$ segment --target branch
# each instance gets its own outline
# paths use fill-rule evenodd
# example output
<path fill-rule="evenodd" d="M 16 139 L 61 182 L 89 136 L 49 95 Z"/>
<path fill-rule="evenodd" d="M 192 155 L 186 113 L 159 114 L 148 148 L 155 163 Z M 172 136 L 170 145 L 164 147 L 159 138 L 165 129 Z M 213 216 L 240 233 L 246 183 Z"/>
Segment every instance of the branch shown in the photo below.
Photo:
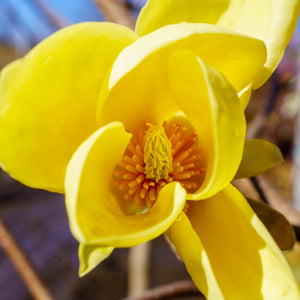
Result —
<path fill-rule="evenodd" d="M 235 180 L 233 181 L 233 185 L 245 196 L 254 200 L 258 201 L 262 201 L 258 192 L 257 192 L 249 178 L 243 178 L 241 179 Z"/>
<path fill-rule="evenodd" d="M 296 232 L 300 226 L 300 213 L 287 202 L 266 180 L 262 174 L 256 177 L 258 185 L 260 186 L 260 189 L 267 201 L 273 208 L 277 210 L 284 215 L 287 219 L 294 227 Z M 234 182 L 234 185 L 246 196 L 255 200 L 263 201 L 260 196 L 258 192 L 253 185 L 249 179 L 242 179 Z"/>
<path fill-rule="evenodd" d="M 265 126 L 267 121 L 267 117 L 269 117 L 262 112 L 258 112 L 252 121 L 248 124 L 246 138 L 248 139 L 252 139 L 257 138 L 258 135 L 259 137 L 259 134 Z"/>
<path fill-rule="evenodd" d="M 290 205 L 288 201 L 283 198 L 269 183 L 264 177 L 263 175 L 259 175 L 257 178 L 259 184 L 264 192 L 267 199 L 271 206 L 283 214 L 288 220 L 291 224 L 296 226 L 300 226 L 300 213 L 294 208 Z"/>
<path fill-rule="evenodd" d="M 252 121 L 248 124 L 247 129 L 247 133 L 246 135 L 247 139 L 251 139 L 256 138 L 266 129 L 266 125 L 269 117 L 272 112 L 275 108 L 278 101 L 279 96 L 283 88 L 283 86 L 280 82 L 278 78 L 276 71 L 271 77 L 270 80 L 271 85 L 268 97 L 264 100 L 263 106 L 256 115 Z"/>
<path fill-rule="evenodd" d="M 19 274 L 22 278 L 31 294 L 32 294 L 33 298 L 37 300 L 55 300 L 50 294 L 46 286 L 44 285 L 26 256 L 17 244 L 17 243 L 5 225 L 0 218 L 0 245 L 3 249 L 14 265 Z"/>
<path fill-rule="evenodd" d="M 108 21 L 120 24 L 125 26 L 133 30 L 134 30 L 135 26 L 135 21 L 124 4 L 121 3 L 116 0 L 94 0 L 95 4 L 97 5 Z"/>
<path fill-rule="evenodd" d="M 193 282 L 189 280 L 181 280 L 183 281 L 179 281 L 167 284 L 145 291 L 144 293 L 137 297 L 130 297 L 122 299 L 123 300 L 158 300 L 167 299 L 175 296 L 190 295 L 197 295 L 202 297 L 198 299 L 205 299 L 204 297 L 199 291 Z"/>
<path fill-rule="evenodd" d="M 145 243 L 138 245 L 129 249 L 128 262 L 128 296 L 135 296 L 140 294 L 148 288 L 149 278 L 149 262 L 151 242 L 150 241 Z"/>

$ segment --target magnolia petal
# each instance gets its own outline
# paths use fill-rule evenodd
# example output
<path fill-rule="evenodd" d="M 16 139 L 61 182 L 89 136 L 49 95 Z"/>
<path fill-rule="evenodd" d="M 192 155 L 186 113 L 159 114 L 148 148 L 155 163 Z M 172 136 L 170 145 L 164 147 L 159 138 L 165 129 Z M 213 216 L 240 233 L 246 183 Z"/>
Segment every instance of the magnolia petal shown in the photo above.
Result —
<path fill-rule="evenodd" d="M 268 57 L 264 69 L 260 72 L 255 80 L 254 86 L 257 88 L 263 84 L 269 77 L 277 66 L 283 55 L 285 49 L 294 31 L 299 14 L 300 8 L 300 0 L 290 0 L 286 1 L 278 0 L 247 0 L 243 1 L 237 0 L 220 0 L 216 1 L 206 0 L 148 0 L 146 5 L 142 10 L 137 21 L 136 32 L 142 36 L 164 26 L 181 22 L 198 23 L 208 23 L 223 26 L 255 37 L 264 41 L 267 47 Z"/>
<path fill-rule="evenodd" d="M 196 232 L 193 228 L 187 216 L 183 212 L 180 216 L 165 233 L 168 239 L 175 247 L 177 252 L 183 260 L 188 271 L 191 276 L 193 281 L 201 292 L 206 296 L 208 300 L 213 300 L 224 299 L 221 291 L 214 274 L 208 257 Z"/>
<path fill-rule="evenodd" d="M 238 95 L 240 99 L 242 105 L 245 110 L 247 106 L 251 96 L 252 88 L 252 84 L 250 84 L 247 86 L 242 90 L 238 93 Z"/>
<path fill-rule="evenodd" d="M 121 123 L 114 122 L 98 130 L 92 135 L 77 149 L 68 165 L 65 179 L 66 207 L 69 219 L 70 229 L 77 240 L 81 242 L 86 242 L 84 231 L 88 223 L 92 220 L 93 214 L 92 210 L 88 215 L 85 214 L 86 208 L 80 208 L 81 205 L 95 206 L 96 212 L 102 206 L 107 204 L 101 202 L 110 200 L 111 196 L 110 188 L 111 176 L 113 170 L 121 158 L 132 135 L 127 133 Z M 88 193 L 86 199 L 81 199 L 80 189 L 85 180 L 88 180 L 91 186 L 89 191 L 82 191 Z M 98 185 L 102 190 L 103 194 L 99 198 L 95 198 L 94 185 Z M 90 188 L 84 186 L 81 188 Z"/>
<path fill-rule="evenodd" d="M 168 59 L 171 54 L 182 49 L 191 50 L 207 64 L 215 68 L 225 76 L 238 92 L 250 83 L 265 61 L 265 46 L 261 41 L 244 36 L 223 28 L 206 24 L 192 24 L 183 23 L 164 27 L 141 38 L 121 52 L 113 66 L 109 77 L 103 86 L 100 96 L 98 110 L 98 119 L 101 124 L 117 120 L 125 124 L 128 130 L 142 125 L 146 120 L 150 122 L 159 122 L 167 114 L 174 112 L 179 109 L 169 95 L 168 86 Z M 130 104 L 130 112 L 128 108 L 128 100 Z M 123 111 L 128 111 L 126 115 Z"/>
<path fill-rule="evenodd" d="M 63 192 L 63 185 L 66 165 L 77 147 L 95 130 L 99 127 L 96 121 L 96 105 L 101 84 L 108 68 L 121 50 L 137 38 L 136 34 L 124 27 L 110 23 L 82 23 L 62 29 L 39 44 L 24 57 L 5 67 L 1 73 L 0 92 L 0 155 L 1 167 L 16 179 L 31 187 L 47 189 L 52 191 Z"/>
<path fill-rule="evenodd" d="M 235 179 L 243 178 L 248 177 L 252 177 L 263 173 L 272 167 L 284 161 L 280 149 L 275 145 L 267 141 L 258 139 L 246 140 L 245 144 L 243 156 L 241 163 L 237 172 L 235 176 Z"/>
<path fill-rule="evenodd" d="M 97 245 L 80 244 L 79 247 L 79 253 L 78 251 L 80 263 L 79 272 L 79 276 L 81 277 L 85 275 L 95 268 L 96 266 L 104 260 L 111 254 L 114 249 L 113 247 L 101 247 Z"/>
<path fill-rule="evenodd" d="M 166 0 L 162 1 L 158 0 L 148 0 L 146 4 L 142 9 L 137 19 L 135 32 L 136 31 L 138 35 L 143 36 L 152 32 L 162 27 L 170 24 L 174 24 L 182 22 L 197 23 L 203 23 L 216 24 L 221 16 L 228 8 L 230 0 L 217 1 L 207 0 Z"/>
<path fill-rule="evenodd" d="M 297 284 L 285 259 L 276 244 L 242 195 L 232 186 L 228 187 L 212 198 L 202 201 L 192 202 L 189 207 L 187 215 L 189 219 L 183 217 L 180 221 L 185 227 L 185 231 L 178 230 L 180 225 L 176 221 L 167 233 L 169 239 L 174 245 L 185 263 L 190 274 L 199 288 L 206 296 L 208 300 L 229 299 L 234 300 L 245 299 L 296 300 L 300 297 Z M 206 283 L 204 287 L 199 282 L 197 271 L 206 276 Z M 180 245 L 183 238 L 184 245 Z"/>
<path fill-rule="evenodd" d="M 118 196 L 112 189 L 112 171 L 122 157 L 130 138 L 130 134 L 126 133 L 121 123 L 116 122 L 108 125 L 98 130 L 80 146 L 72 158 L 67 168 L 66 183 L 66 204 L 72 233 L 81 243 L 85 243 L 102 246 L 125 247 L 136 245 L 156 237 L 162 233 L 175 221 L 185 204 L 185 190 L 177 183 L 172 183 L 167 185 L 161 190 L 155 203 L 152 207 L 142 214 L 127 214 L 120 208 Z"/>
<path fill-rule="evenodd" d="M 175 53 L 170 57 L 169 66 L 169 81 L 171 92 L 178 105 L 185 114 L 198 134 L 198 146 L 202 151 L 206 163 L 205 170 L 205 177 L 200 189 L 192 195 L 188 195 L 188 199 L 203 199 L 213 195 L 228 185 L 234 176 L 242 158 L 246 127 L 246 123 L 243 110 L 235 90 L 222 74 L 204 64 L 192 51 L 182 50 Z"/>

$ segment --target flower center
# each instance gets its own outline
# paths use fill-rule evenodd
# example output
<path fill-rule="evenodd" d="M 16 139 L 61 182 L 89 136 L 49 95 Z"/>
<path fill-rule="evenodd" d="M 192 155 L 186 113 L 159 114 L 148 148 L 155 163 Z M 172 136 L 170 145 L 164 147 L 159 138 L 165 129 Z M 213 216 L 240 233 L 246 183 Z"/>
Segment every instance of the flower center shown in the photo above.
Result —
<path fill-rule="evenodd" d="M 166 121 L 163 126 L 146 123 L 144 130 L 137 130 L 133 132 L 133 136 L 128 145 L 123 157 L 114 170 L 113 175 L 113 184 L 121 191 L 123 196 L 126 201 L 133 202 L 142 209 L 150 207 L 154 204 L 159 192 L 164 185 L 173 181 L 180 182 L 183 187 L 190 193 L 195 192 L 200 186 L 203 180 L 204 168 L 204 163 L 201 150 L 196 147 L 196 135 L 194 132 L 188 135 L 186 133 L 187 129 L 179 123 L 167 126 Z"/>

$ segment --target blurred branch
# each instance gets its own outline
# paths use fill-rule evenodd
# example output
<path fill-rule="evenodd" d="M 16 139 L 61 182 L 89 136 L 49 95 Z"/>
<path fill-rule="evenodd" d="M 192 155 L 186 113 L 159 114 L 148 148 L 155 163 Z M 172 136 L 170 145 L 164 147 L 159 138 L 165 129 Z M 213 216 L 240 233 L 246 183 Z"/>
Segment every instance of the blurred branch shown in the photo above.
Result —
<path fill-rule="evenodd" d="M 260 192 L 262 192 L 270 205 L 275 209 L 284 215 L 288 221 L 292 224 L 295 230 L 296 234 L 298 240 L 300 240 L 300 213 L 294 208 L 290 205 L 288 201 L 283 198 L 268 182 L 262 174 L 256 177 L 258 186 L 260 187 Z M 262 200 L 257 190 L 253 184 L 250 179 L 243 179 L 234 181 L 234 185 L 247 197 L 251 198 L 255 200 L 262 201 Z"/>
<path fill-rule="evenodd" d="M 73 24 L 73 22 L 72 22 L 63 15 L 57 12 L 58 11 L 50 6 L 48 0 L 47 2 L 42 0 L 33 0 L 34 3 L 52 24 L 59 29 Z"/>
<path fill-rule="evenodd" d="M 144 243 L 129 249 L 128 266 L 128 296 L 135 296 L 139 295 L 148 288 L 149 278 L 149 259 L 150 253 L 151 241 Z"/>
<path fill-rule="evenodd" d="M 263 109 L 258 112 L 252 121 L 248 124 L 247 131 L 247 139 L 252 139 L 257 137 L 263 130 L 268 120 L 269 116 L 274 109 L 276 105 L 278 98 L 278 96 L 283 88 L 279 81 L 278 77 L 276 72 L 271 76 L 270 80 L 271 84 L 270 93 L 268 97 L 265 101 Z"/>
<path fill-rule="evenodd" d="M 294 173 L 293 180 L 293 190 L 292 197 L 293 203 L 296 208 L 300 209 L 300 184 L 299 186 L 300 178 L 300 111 L 299 109 L 297 116 L 296 123 L 294 129 L 293 151 L 293 169 Z M 298 80 L 297 85 L 298 94 L 298 98 L 300 94 L 300 75 L 298 75 Z"/>
<path fill-rule="evenodd" d="M 204 297 L 199 291 L 193 282 L 189 280 L 181 280 L 183 281 L 179 281 L 164 285 L 145 291 L 144 293 L 137 297 L 129 297 L 122 300 L 153 300 L 166 299 L 177 296 L 190 295 L 200 296 L 202 297 L 197 299 L 205 299 Z"/>
<path fill-rule="evenodd" d="M 44 285 L 26 256 L 20 248 L 10 232 L 2 221 L 0 219 L 0 245 L 3 249 L 14 265 L 19 274 L 22 278 L 34 299 L 39 300 L 55 300 L 50 294 L 46 286 Z"/>
<path fill-rule="evenodd" d="M 108 21 L 120 24 L 125 26 L 133 30 L 134 30 L 135 26 L 135 21 L 134 19 L 124 4 L 121 3 L 116 0 L 94 0 L 95 4 L 97 5 Z"/>
<path fill-rule="evenodd" d="M 269 204 L 274 208 L 283 214 L 288 220 L 291 224 L 296 226 L 300 226 L 300 213 L 290 205 L 290 203 L 281 196 L 269 183 L 265 178 L 263 175 L 259 175 L 257 178 L 259 184 L 265 195 L 268 200 Z"/>
<path fill-rule="evenodd" d="M 248 125 L 247 129 L 247 133 L 246 138 L 249 139 L 253 139 L 257 137 L 262 130 L 266 123 L 267 119 L 268 116 L 262 112 L 260 111 Z"/>
<path fill-rule="evenodd" d="M 257 192 L 249 178 L 243 178 L 241 179 L 235 180 L 233 181 L 233 185 L 245 196 L 254 200 L 258 201 L 262 201 L 258 192 Z"/>
<path fill-rule="evenodd" d="M 260 184 L 257 178 L 258 177 L 251 177 L 250 180 L 252 184 L 256 190 L 259 195 L 260 198 L 264 203 L 269 204 L 268 200 L 263 189 L 262 189 Z"/>

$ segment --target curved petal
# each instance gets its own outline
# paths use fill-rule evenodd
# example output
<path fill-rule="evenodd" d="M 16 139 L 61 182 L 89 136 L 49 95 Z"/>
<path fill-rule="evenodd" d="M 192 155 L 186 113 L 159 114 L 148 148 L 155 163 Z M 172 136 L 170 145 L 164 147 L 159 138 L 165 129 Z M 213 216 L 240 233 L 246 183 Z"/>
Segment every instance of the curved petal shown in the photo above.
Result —
<path fill-rule="evenodd" d="M 98 110 L 98 119 L 101 124 L 117 120 L 125 124 L 127 130 L 132 129 L 143 124 L 145 120 L 155 122 L 160 121 L 166 113 L 178 110 L 171 98 L 168 89 L 168 59 L 171 54 L 182 49 L 191 50 L 207 64 L 215 68 L 225 76 L 238 92 L 252 81 L 255 75 L 262 66 L 265 60 L 265 46 L 261 41 L 240 35 L 220 27 L 204 24 L 191 24 L 183 23 L 164 27 L 140 39 L 122 51 L 113 66 L 109 77 L 104 85 L 100 95 Z M 128 110 L 128 102 L 130 102 L 130 110 L 127 114 L 123 113 Z"/>
<path fill-rule="evenodd" d="M 87 140 L 80 146 L 72 158 L 68 166 L 67 171 L 65 189 L 66 187 L 66 203 L 71 229 L 75 237 L 81 242 L 95 245 L 119 247 L 128 247 L 139 244 L 158 236 L 162 233 L 175 221 L 185 204 L 185 190 L 177 183 L 172 183 L 167 185 L 161 190 L 155 203 L 149 210 L 141 214 L 125 214 L 118 204 L 117 195 L 111 190 L 112 171 L 121 158 L 129 141 L 130 134 L 126 133 L 121 123 L 114 122 L 98 130 Z"/>
<path fill-rule="evenodd" d="M 103 190 L 103 194 L 109 201 L 111 197 L 110 186 L 112 172 L 122 156 L 132 135 L 127 133 L 121 123 L 114 122 L 98 130 L 92 135 L 77 149 L 68 165 L 65 179 L 66 207 L 69 219 L 70 229 L 77 240 L 81 242 L 86 242 L 84 231 L 85 220 L 87 224 L 91 219 L 91 215 L 84 219 L 85 216 L 78 206 L 79 205 L 79 188 L 82 180 L 89 180 L 90 184 L 99 185 Z M 84 202 L 90 206 L 100 207 L 102 196 L 98 199 L 94 199 L 91 189 L 86 201 Z M 83 171 L 86 167 L 87 162 L 93 166 L 88 165 L 90 173 L 87 173 L 87 178 L 82 179 Z M 84 224 L 81 227 L 80 221 Z"/>
<path fill-rule="evenodd" d="M 91 271 L 100 263 L 110 255 L 114 249 L 113 247 L 101 247 L 97 245 L 94 245 L 84 244 L 83 243 L 79 245 L 79 252 L 78 252 L 80 263 L 79 272 L 79 276 L 81 277 L 85 275 Z"/>
<path fill-rule="evenodd" d="M 272 167 L 284 161 L 281 153 L 279 148 L 275 145 L 267 141 L 258 139 L 253 139 L 251 140 L 247 140 L 245 143 L 244 151 L 242 160 L 236 175 L 235 174 L 235 179 L 243 178 L 248 177 L 252 177 L 263 173 Z"/>
<path fill-rule="evenodd" d="M 210 261 L 196 232 L 184 212 L 180 216 L 171 226 L 166 232 L 166 235 L 169 241 L 174 245 L 177 252 L 183 260 L 188 271 L 191 276 L 193 281 L 201 292 L 206 296 L 208 300 L 217 300 L 222 299 L 222 293 L 215 277 Z"/>
<path fill-rule="evenodd" d="M 241 103 L 244 109 L 246 108 L 250 99 L 252 90 L 252 83 L 251 83 L 238 93 Z"/>
<path fill-rule="evenodd" d="M 192 195 L 188 195 L 188 199 L 203 199 L 211 196 L 223 189 L 233 179 L 242 158 L 246 127 L 246 123 L 243 110 L 235 90 L 233 88 L 222 74 L 206 65 L 190 51 L 182 50 L 175 53 L 170 57 L 169 68 L 169 82 L 171 92 L 176 102 L 185 114 L 195 129 L 199 139 L 198 146 L 202 151 L 206 163 L 205 170 L 205 177 L 200 189 Z"/>
<path fill-rule="evenodd" d="M 137 38 L 133 32 L 122 26 L 108 23 L 82 23 L 62 29 L 39 44 L 22 59 L 16 61 L 9 65 L 1 71 L 0 94 L 0 155 L 1 167 L 16 179 L 31 187 L 47 189 L 52 191 L 63 192 L 63 185 L 66 165 L 77 147 L 95 130 L 99 127 L 96 121 L 96 105 L 101 84 L 108 68 L 121 50 Z"/>
<path fill-rule="evenodd" d="M 210 199 L 191 203 L 188 210 L 187 218 L 182 218 L 178 221 L 167 231 L 167 235 L 183 259 L 192 278 L 208 299 L 229 299 L 234 300 L 245 299 L 296 300 L 300 297 L 297 284 L 281 252 L 268 232 L 251 209 L 241 194 L 233 186 L 228 187 Z M 200 281 L 207 279 L 204 286 Z M 203 278 L 198 277 L 200 272 Z"/>
<path fill-rule="evenodd" d="M 167 0 L 163 1 L 155 0 L 148 0 L 146 5 L 142 10 L 137 21 L 136 32 L 141 36 L 149 33 L 159 28 L 167 25 L 181 22 L 200 23 L 206 23 L 220 25 L 252 36 L 263 40 L 267 46 L 268 54 L 267 61 L 262 72 L 258 74 L 254 84 L 256 89 L 262 85 L 269 77 L 277 66 L 283 55 L 285 49 L 294 31 L 299 14 L 300 8 L 300 0 L 290 0 L 286 1 L 278 0 L 247 0 L 243 1 L 237 0 L 220 0 L 216 1 L 208 0 Z"/>
<path fill-rule="evenodd" d="M 148 0 L 146 4 L 142 9 L 138 17 L 136 24 L 136 32 L 141 36 L 148 34 L 164 26 L 181 22 L 198 23 L 203 23 L 216 24 L 221 16 L 225 13 L 229 6 L 230 0 L 223 0 L 219 1 L 211 0 L 166 0 L 162 1 L 158 0 Z"/>

